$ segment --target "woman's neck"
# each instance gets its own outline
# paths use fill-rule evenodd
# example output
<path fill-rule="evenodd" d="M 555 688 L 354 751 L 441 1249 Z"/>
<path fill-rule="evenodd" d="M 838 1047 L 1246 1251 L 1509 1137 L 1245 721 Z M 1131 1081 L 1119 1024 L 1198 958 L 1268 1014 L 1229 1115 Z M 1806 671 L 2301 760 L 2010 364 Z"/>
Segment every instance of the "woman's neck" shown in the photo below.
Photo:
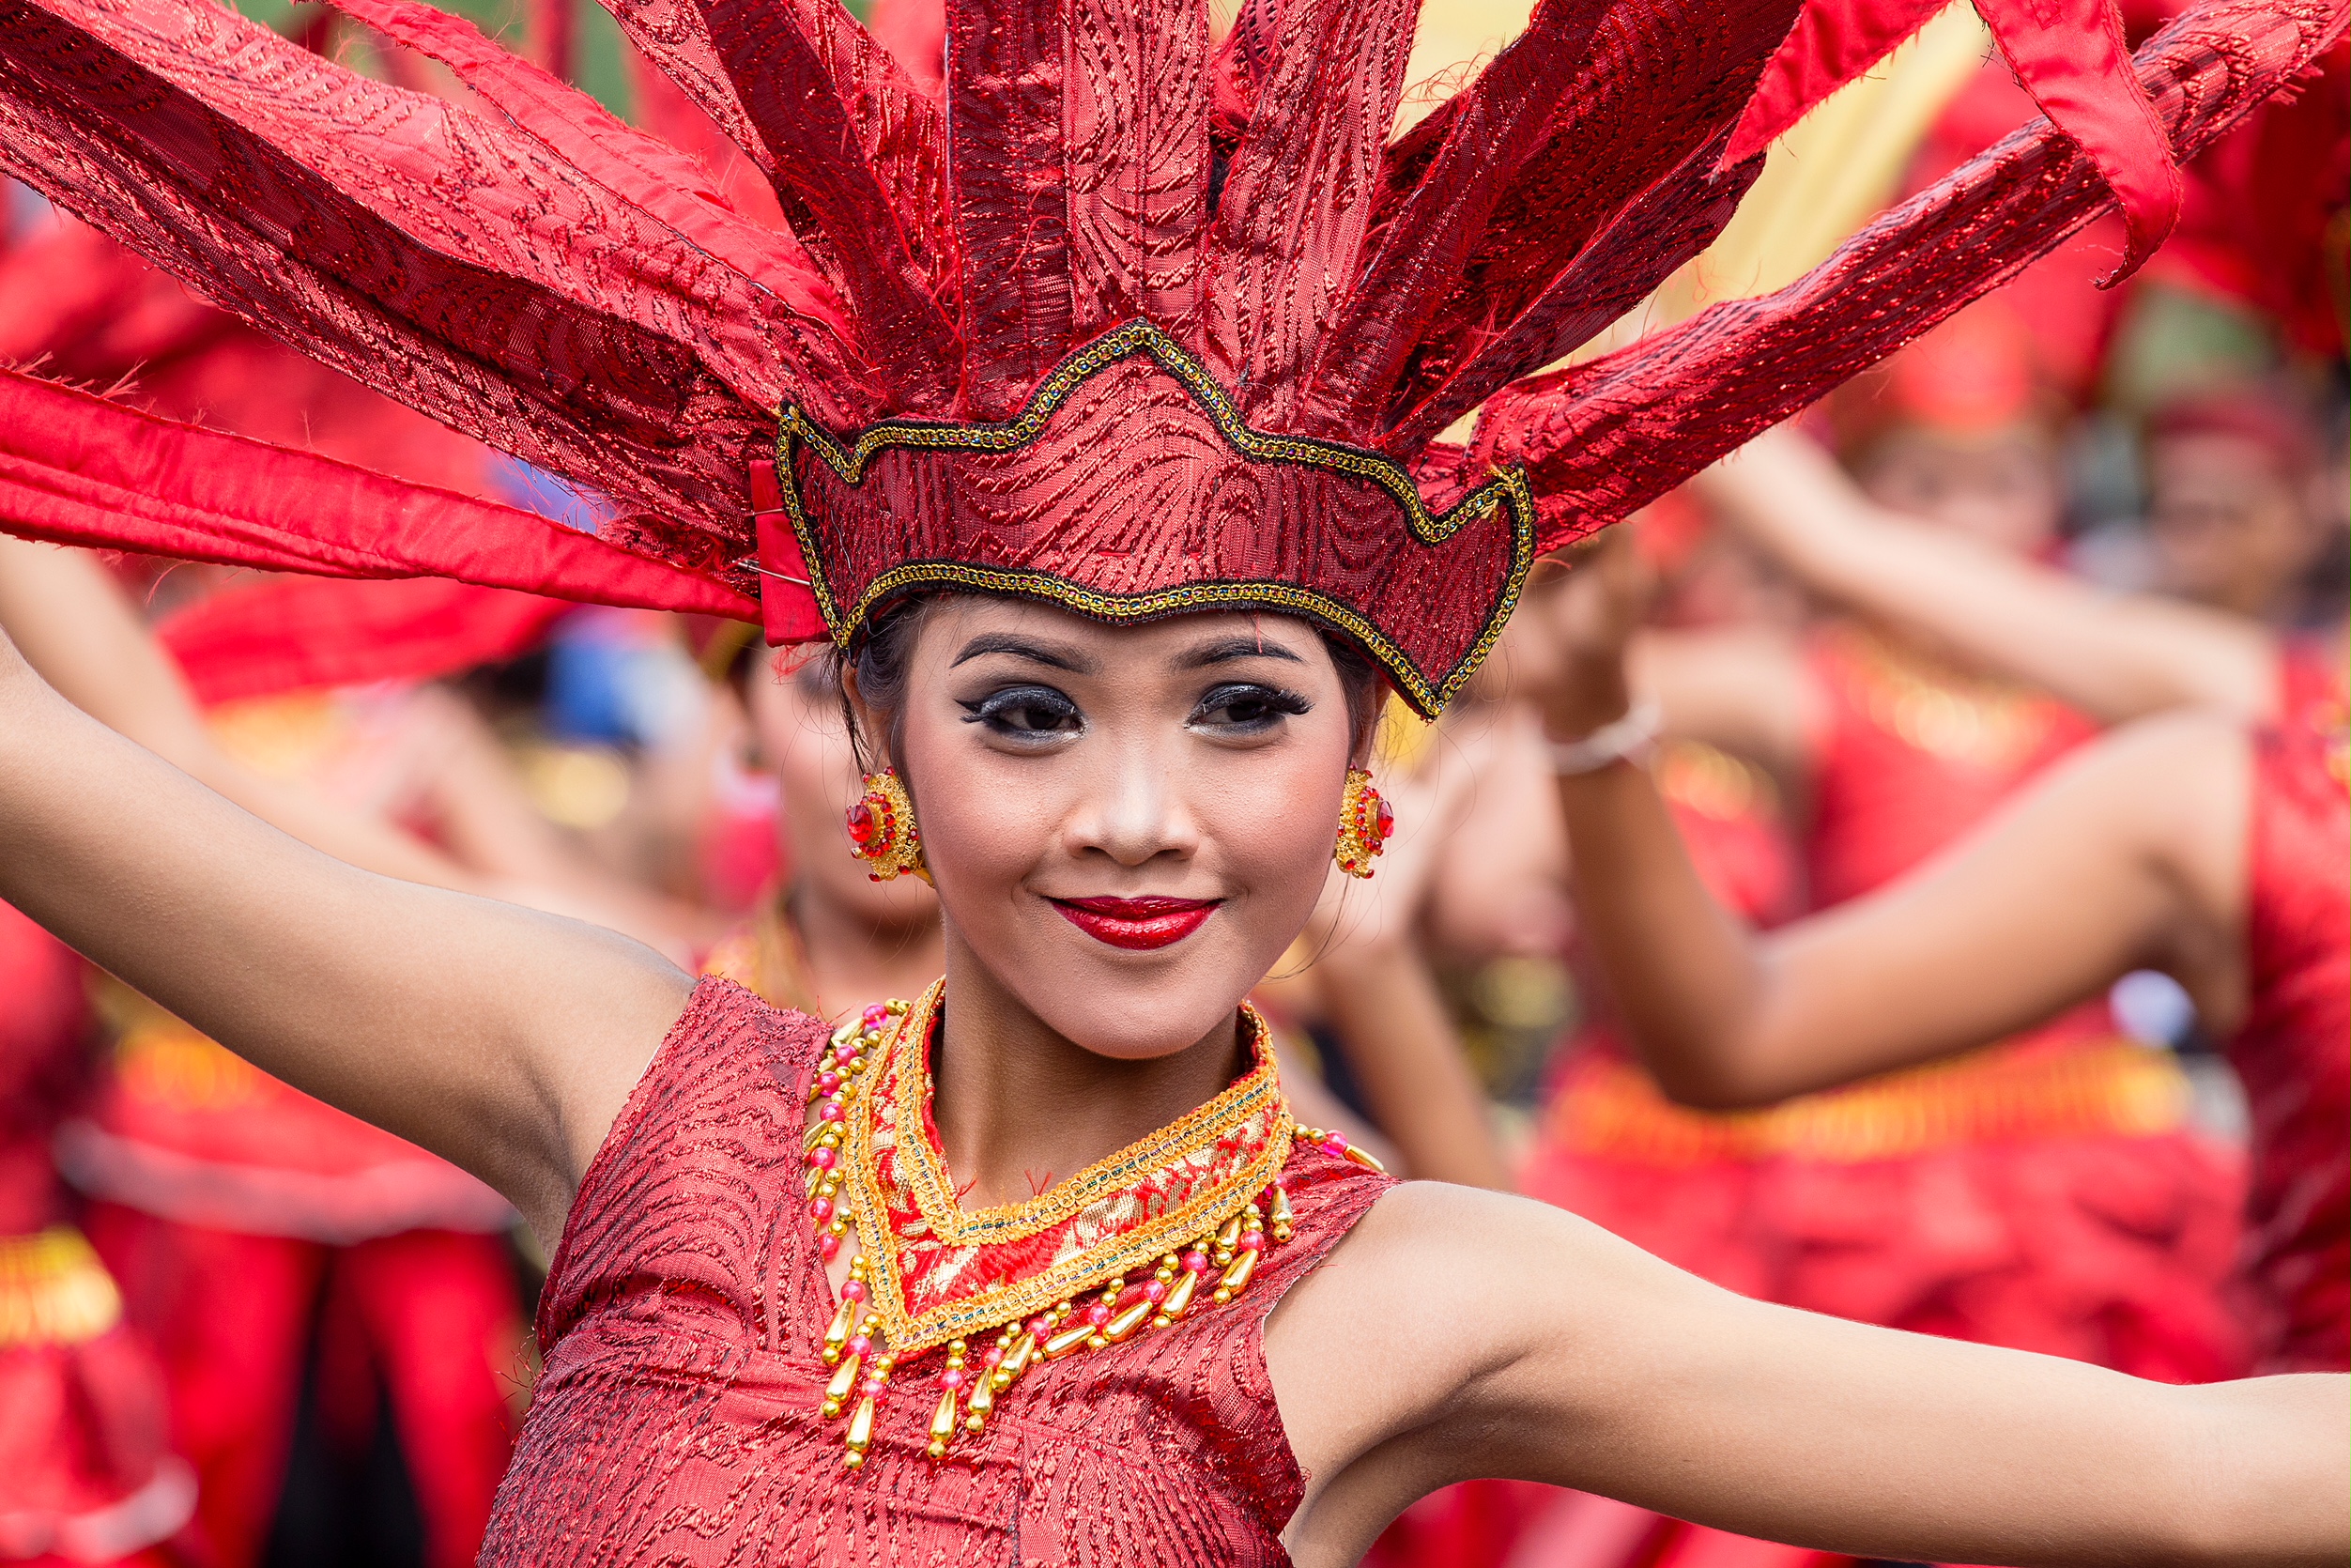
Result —
<path fill-rule="evenodd" d="M 1086 1050 L 1053 1031 L 1000 984 L 961 943 L 947 944 L 945 1012 L 931 1059 L 934 1117 L 962 1207 L 968 1209 L 1022 1202 L 1179 1118 L 1222 1092 L 1242 1069 L 1237 1012 L 1191 1047 L 1151 1060 L 1116 1060 Z"/>
<path fill-rule="evenodd" d="M 791 890 L 783 911 L 798 938 L 807 980 L 820 1006 L 831 1015 L 890 998 L 913 999 L 939 976 L 944 963 L 942 936 L 936 916 L 903 925 L 876 925 L 871 919 L 827 900 L 813 884 L 804 884 Z"/>

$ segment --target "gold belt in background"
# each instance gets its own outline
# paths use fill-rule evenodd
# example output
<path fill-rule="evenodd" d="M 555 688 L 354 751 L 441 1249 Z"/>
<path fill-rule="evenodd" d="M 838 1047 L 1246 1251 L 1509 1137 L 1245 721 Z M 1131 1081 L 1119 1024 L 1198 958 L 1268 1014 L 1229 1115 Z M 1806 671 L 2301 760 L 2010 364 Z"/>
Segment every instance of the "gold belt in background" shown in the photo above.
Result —
<path fill-rule="evenodd" d="M 2190 1092 L 2186 1075 L 2168 1053 L 2115 1039 L 2064 1051 L 2021 1055 L 1995 1049 L 1750 1111 L 1713 1115 L 1675 1105 L 1636 1066 L 1612 1058 L 1593 1061 L 1572 1073 L 1550 1112 L 1551 1136 L 1574 1151 L 1665 1165 L 1789 1157 L 1841 1161 L 1882 1160 L 1972 1143 L 2101 1135 L 2150 1135 L 2177 1130 L 2186 1120 Z"/>

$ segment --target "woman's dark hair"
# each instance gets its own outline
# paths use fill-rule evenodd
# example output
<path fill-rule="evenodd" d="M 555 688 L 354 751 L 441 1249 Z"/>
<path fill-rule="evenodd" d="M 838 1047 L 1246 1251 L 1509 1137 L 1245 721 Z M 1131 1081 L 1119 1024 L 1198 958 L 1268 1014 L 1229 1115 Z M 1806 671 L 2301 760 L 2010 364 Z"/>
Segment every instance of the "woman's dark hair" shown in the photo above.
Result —
<path fill-rule="evenodd" d="M 859 767 L 870 772 L 872 760 L 849 699 L 845 675 L 853 672 L 857 690 L 869 710 L 888 714 L 890 754 L 899 754 L 909 659 L 921 624 L 930 609 L 950 595 L 936 593 L 906 595 L 873 617 L 845 653 L 832 653 L 832 669 Z M 1378 669 L 1356 644 L 1309 622 L 1323 639 L 1340 677 L 1348 710 L 1351 755 L 1361 755 L 1367 736 L 1378 718 L 1386 680 Z M 1269 615 L 1290 612 L 1243 605 L 1237 608 Z"/>

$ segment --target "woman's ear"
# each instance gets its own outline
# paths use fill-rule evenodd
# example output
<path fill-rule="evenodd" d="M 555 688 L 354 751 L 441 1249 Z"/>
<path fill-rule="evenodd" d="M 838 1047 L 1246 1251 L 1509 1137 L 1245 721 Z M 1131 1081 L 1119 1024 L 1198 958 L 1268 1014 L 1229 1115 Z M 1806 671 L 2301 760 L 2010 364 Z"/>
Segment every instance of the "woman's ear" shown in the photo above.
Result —
<path fill-rule="evenodd" d="M 894 768 L 894 759 L 890 756 L 888 713 L 871 707 L 859 690 L 854 664 L 844 664 L 840 674 L 843 704 L 847 714 L 853 748 L 863 772 L 873 773 Z"/>

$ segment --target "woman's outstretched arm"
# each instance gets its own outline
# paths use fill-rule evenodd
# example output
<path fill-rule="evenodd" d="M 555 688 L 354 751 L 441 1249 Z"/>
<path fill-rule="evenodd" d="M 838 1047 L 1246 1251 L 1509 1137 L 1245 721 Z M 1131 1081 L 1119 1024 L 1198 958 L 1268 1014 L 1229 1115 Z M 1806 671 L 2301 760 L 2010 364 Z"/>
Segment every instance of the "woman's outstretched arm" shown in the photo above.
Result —
<path fill-rule="evenodd" d="M 335 857 L 390 875 L 445 887 L 479 890 L 478 880 L 451 859 L 391 826 L 234 763 L 213 742 L 180 671 L 139 618 L 127 597 L 96 559 L 83 550 L 0 535 L 0 627 L 46 683 L 85 713 L 257 815 Z"/>
<path fill-rule="evenodd" d="M 1567 1212 L 1509 1196 L 1411 1183 L 1388 1194 L 1318 1270 L 1294 1288 L 1268 1322 L 1266 1352 L 1281 1412 L 1311 1486 L 1288 1536 L 1301 1568 L 1351 1561 L 1393 1512 L 1431 1489 L 1468 1476 L 1508 1476 L 1575 1486 L 1730 1531 L 1867 1558 L 2078 1568 L 2224 1564 L 2236 1568 L 2339 1565 L 2351 1545 L 2351 1382 L 2335 1376 L 2282 1376 L 2192 1388 L 2150 1383 L 2075 1361 L 1864 1326 L 1743 1299 L 1683 1273 Z"/>
<path fill-rule="evenodd" d="M 572 1187 L 690 989 L 688 977 L 644 946 L 587 925 L 353 869 L 269 826 L 67 703 L 0 638 L 0 896 L 171 1011 L 284 1080 L 451 1159 L 503 1191 L 549 1239 L 560 1230 Z"/>
<path fill-rule="evenodd" d="M 1708 471 L 1697 484 L 1701 495 L 1811 590 L 1871 616 L 1917 629 L 1976 663 L 2040 686 L 2105 723 L 2116 723 L 2172 708 L 2207 705 L 2254 722 L 2274 716 L 2277 649 L 2267 629 L 2236 615 L 2150 595 L 2104 593 L 2055 571 L 1877 507 L 1811 440 L 1783 426 Z"/>
<path fill-rule="evenodd" d="M 2185 715 L 2144 722 L 2069 760 L 1974 835 L 1913 874 L 1875 894 L 1759 937 L 1720 907 L 1698 877 L 1649 774 L 1625 761 L 1559 781 L 1573 853 L 1573 884 L 1584 931 L 1628 1034 L 1669 1094 L 1715 1108 L 1762 1103 L 1961 1050 L 2048 1018 L 2136 967 L 2164 967 L 2187 984 L 2209 1022 L 2225 1030 L 2241 1007 L 2242 834 L 2251 790 L 2250 746 L 2228 720 Z M 1562 740 L 1585 734 L 1627 711 L 1621 646 L 1632 617 L 1617 557 L 1603 554 L 1569 582 L 1528 602 L 1528 636 L 1549 629 L 1560 651 L 1554 681 L 1538 695 L 1548 727 Z"/>

